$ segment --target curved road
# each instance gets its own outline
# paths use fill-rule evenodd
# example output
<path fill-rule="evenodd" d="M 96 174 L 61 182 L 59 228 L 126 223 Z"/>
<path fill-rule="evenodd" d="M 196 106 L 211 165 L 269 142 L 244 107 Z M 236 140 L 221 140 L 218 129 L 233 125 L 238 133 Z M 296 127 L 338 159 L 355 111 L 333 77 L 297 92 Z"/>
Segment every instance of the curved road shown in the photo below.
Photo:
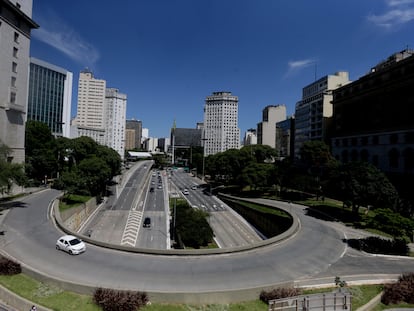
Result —
<path fill-rule="evenodd" d="M 242 253 L 202 256 L 168 256 L 127 253 L 88 245 L 86 253 L 76 256 L 71 256 L 63 252 L 55 250 L 55 241 L 62 233 L 54 226 L 49 214 L 48 205 L 59 193 L 54 190 L 47 190 L 25 197 L 7 212 L 1 227 L 5 234 L 0 237 L 0 244 L 2 251 L 35 270 L 52 277 L 83 285 L 145 291 L 156 294 L 165 293 L 175 294 L 165 300 L 179 299 L 177 293 L 187 293 L 192 295 L 193 301 L 199 301 L 196 294 L 221 291 L 234 292 L 301 280 L 305 283 L 308 279 L 325 277 L 332 278 L 337 275 L 342 277 L 363 274 L 396 274 L 414 271 L 414 261 L 410 259 L 396 259 L 392 257 L 382 257 L 368 256 L 358 252 L 348 250 L 342 240 L 345 236 L 335 226 L 305 215 L 303 207 L 280 202 L 275 202 L 290 207 L 298 216 L 301 223 L 301 229 L 295 236 L 280 244 Z M 252 295 L 245 294 L 241 297 L 228 295 L 227 300 L 240 300 L 253 299 Z"/>

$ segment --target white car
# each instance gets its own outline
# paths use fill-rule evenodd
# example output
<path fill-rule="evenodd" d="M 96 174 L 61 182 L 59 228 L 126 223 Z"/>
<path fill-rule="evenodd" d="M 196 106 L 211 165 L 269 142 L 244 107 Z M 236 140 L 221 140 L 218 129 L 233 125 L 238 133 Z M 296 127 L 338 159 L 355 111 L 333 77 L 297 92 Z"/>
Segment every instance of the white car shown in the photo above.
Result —
<path fill-rule="evenodd" d="M 66 235 L 59 238 L 56 243 L 56 249 L 65 251 L 72 255 L 77 254 L 83 253 L 86 249 L 86 247 L 83 241 L 76 237 L 71 235 Z"/>
<path fill-rule="evenodd" d="M 182 193 L 185 195 L 189 195 L 189 193 L 188 189 L 184 189 Z"/>

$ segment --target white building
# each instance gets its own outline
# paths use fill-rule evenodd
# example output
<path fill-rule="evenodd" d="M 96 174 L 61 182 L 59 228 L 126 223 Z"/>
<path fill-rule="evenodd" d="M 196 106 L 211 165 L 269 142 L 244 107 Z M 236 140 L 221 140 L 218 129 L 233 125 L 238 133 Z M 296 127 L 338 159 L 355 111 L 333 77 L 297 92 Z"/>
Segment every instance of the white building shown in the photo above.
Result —
<path fill-rule="evenodd" d="M 263 145 L 267 145 L 273 148 L 276 148 L 276 140 L 277 142 L 276 133 L 276 123 L 287 119 L 286 110 L 286 105 L 269 105 L 264 108 L 262 114 L 262 122 L 257 124 L 257 144 Z"/>
<path fill-rule="evenodd" d="M 107 113 L 105 117 L 106 141 L 105 145 L 113 149 L 119 153 L 122 159 L 124 158 L 125 145 L 125 141 L 126 115 L 127 97 L 125 94 L 119 93 L 119 90 L 115 88 L 106 88 L 106 102 L 105 104 Z"/>
<path fill-rule="evenodd" d="M 141 144 L 145 144 L 144 143 L 149 137 L 149 129 L 147 128 L 142 128 Z"/>
<path fill-rule="evenodd" d="M 16 1 L 0 0 L 0 143 L 6 144 L 10 148 L 12 152 L 7 160 L 13 163 L 24 163 L 25 159 L 25 123 L 27 119 L 27 105 L 28 91 L 29 69 L 29 55 L 31 30 L 40 27 L 31 19 L 32 13 L 32 0 Z"/>
<path fill-rule="evenodd" d="M 113 149 L 118 152 L 122 159 L 124 158 L 127 96 L 121 93 L 115 88 L 106 88 L 106 81 L 101 79 L 95 79 L 91 71 L 85 70 L 79 74 L 78 99 L 78 107 L 77 116 L 73 123 L 77 128 L 78 136 L 86 136 L 90 137 L 99 143 Z"/>
<path fill-rule="evenodd" d="M 245 133 L 244 139 L 243 140 L 243 144 L 244 146 L 251 145 L 256 145 L 257 143 L 257 133 L 256 129 L 248 129 Z"/>
<path fill-rule="evenodd" d="M 333 114 L 332 99 L 332 91 L 351 82 L 349 78 L 348 72 L 338 72 L 333 75 L 328 75 L 314 82 L 303 88 L 302 95 L 302 100 L 297 103 L 295 109 L 295 133 L 294 156 L 299 157 L 301 148 L 306 141 L 314 140 L 318 140 L 327 142 L 327 125 L 328 118 L 331 118 Z"/>
<path fill-rule="evenodd" d="M 145 150 L 149 152 L 154 152 L 158 151 L 158 138 L 148 137 L 143 144 L 144 151 Z"/>
<path fill-rule="evenodd" d="M 240 149 L 240 131 L 238 127 L 238 97 L 231 94 L 231 92 L 213 92 L 213 94 L 206 97 L 204 109 L 204 134 L 201 136 L 204 143 L 204 155 L 211 155 L 219 152 L 223 152 L 230 149 Z"/>
<path fill-rule="evenodd" d="M 83 127 L 98 129 L 105 129 L 105 117 L 107 113 L 105 104 L 106 86 L 106 80 L 95 79 L 91 71 L 87 70 L 80 72 L 78 87 L 78 96 L 77 111 L 76 124 Z"/>

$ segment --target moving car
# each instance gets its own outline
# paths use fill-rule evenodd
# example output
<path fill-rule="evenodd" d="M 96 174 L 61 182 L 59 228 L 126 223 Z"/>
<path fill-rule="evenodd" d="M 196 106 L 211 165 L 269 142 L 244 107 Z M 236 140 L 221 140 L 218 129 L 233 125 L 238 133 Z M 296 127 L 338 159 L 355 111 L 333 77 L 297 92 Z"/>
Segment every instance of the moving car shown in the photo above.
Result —
<path fill-rule="evenodd" d="M 72 255 L 77 254 L 83 253 L 86 249 L 86 247 L 83 241 L 76 237 L 71 235 L 66 235 L 59 238 L 56 243 L 56 249 L 65 251 Z"/>
<path fill-rule="evenodd" d="M 185 195 L 188 195 L 189 193 L 188 189 L 184 189 L 182 193 Z"/>
<path fill-rule="evenodd" d="M 143 227 L 151 227 L 151 219 L 150 217 L 146 217 L 144 220 Z"/>

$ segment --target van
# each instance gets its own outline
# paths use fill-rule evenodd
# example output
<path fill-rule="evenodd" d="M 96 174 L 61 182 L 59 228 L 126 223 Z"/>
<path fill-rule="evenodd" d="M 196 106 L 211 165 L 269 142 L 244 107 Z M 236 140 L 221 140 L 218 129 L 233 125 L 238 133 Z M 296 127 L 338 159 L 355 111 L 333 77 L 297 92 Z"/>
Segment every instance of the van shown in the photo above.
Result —
<path fill-rule="evenodd" d="M 147 216 L 144 220 L 143 227 L 151 227 L 151 219 L 148 217 Z"/>

